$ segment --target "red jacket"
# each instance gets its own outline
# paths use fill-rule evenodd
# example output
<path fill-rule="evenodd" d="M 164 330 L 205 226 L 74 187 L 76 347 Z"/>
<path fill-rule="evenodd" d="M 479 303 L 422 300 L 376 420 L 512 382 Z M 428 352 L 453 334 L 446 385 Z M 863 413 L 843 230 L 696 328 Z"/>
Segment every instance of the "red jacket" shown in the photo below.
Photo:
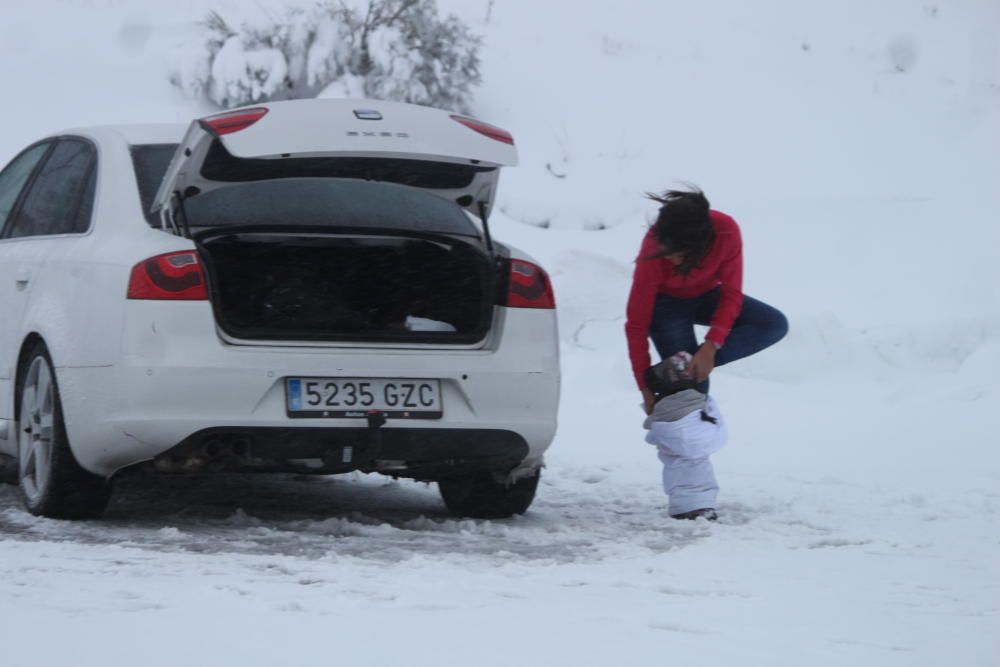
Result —
<path fill-rule="evenodd" d="M 693 268 L 686 277 L 679 274 L 668 258 L 647 259 L 663 250 L 650 228 L 644 239 L 636 262 L 632 286 L 627 305 L 626 335 L 633 372 L 640 389 L 644 388 L 643 373 L 651 364 L 648 345 L 648 337 L 657 293 L 682 298 L 694 298 L 721 285 L 720 299 L 705 339 L 722 346 L 742 307 L 742 242 L 738 225 L 730 216 L 714 210 L 709 213 L 716 232 L 715 242 L 698 267 Z"/>

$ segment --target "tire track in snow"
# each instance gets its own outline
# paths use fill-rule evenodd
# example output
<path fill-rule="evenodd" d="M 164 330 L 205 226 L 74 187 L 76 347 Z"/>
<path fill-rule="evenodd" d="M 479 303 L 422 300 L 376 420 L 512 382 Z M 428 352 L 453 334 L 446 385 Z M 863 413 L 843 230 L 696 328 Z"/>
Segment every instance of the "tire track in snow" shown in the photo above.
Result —
<path fill-rule="evenodd" d="M 73 522 L 37 518 L 23 510 L 15 487 L 0 488 L 0 539 L 122 545 L 158 551 L 185 551 L 197 553 L 236 553 L 321 558 L 337 555 L 393 562 L 424 555 L 491 556 L 520 560 L 564 563 L 599 561 L 636 552 L 670 552 L 710 535 L 712 527 L 702 523 L 664 526 L 665 515 L 659 497 L 639 501 L 626 487 L 595 497 L 592 483 L 556 476 L 544 482 L 537 501 L 527 515 L 506 520 L 488 521 L 455 518 L 446 513 L 433 486 L 369 476 L 323 477 L 216 475 L 184 477 L 138 477 L 122 480 L 104 518 L 97 521 Z M 601 487 L 604 493 L 614 488 L 606 484 Z"/>

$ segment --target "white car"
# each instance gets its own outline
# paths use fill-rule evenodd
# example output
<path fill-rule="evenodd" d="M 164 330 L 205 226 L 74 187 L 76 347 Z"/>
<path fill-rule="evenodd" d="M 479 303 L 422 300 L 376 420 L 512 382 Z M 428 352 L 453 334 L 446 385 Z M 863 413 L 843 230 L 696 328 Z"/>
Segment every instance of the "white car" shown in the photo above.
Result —
<path fill-rule="evenodd" d="M 265 104 L 216 115 L 182 126 L 85 127 L 47 138 L 24 149 L 0 174 L 0 455 L 15 469 L 27 508 L 38 515 L 73 518 L 98 515 L 107 503 L 114 474 L 136 465 L 164 473 L 247 471 L 334 474 L 357 470 L 438 482 L 446 506 L 460 516 L 499 517 L 524 512 L 533 500 L 545 452 L 554 437 L 560 383 L 555 303 L 548 275 L 530 256 L 490 239 L 488 221 L 501 167 L 517 163 L 512 136 L 497 127 L 437 109 L 378 101 L 312 100 Z"/>

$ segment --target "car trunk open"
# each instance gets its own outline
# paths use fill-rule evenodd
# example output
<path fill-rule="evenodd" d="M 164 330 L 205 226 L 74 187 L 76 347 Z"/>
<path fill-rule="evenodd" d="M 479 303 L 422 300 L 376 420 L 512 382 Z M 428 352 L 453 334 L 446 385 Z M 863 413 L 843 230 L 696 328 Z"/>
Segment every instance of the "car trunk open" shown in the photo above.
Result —
<path fill-rule="evenodd" d="M 142 200 L 152 225 L 195 240 L 201 256 L 218 325 L 230 337 L 247 341 L 283 341 L 414 342 L 473 345 L 484 340 L 492 324 L 502 252 L 490 242 L 487 219 L 495 197 L 500 167 L 518 162 L 512 139 L 504 132 L 468 118 L 421 106 L 376 102 L 315 100 L 274 103 L 194 121 L 166 164 L 169 145 L 132 150 Z M 149 187 L 154 176 L 162 176 L 157 188 Z M 238 127 L 227 124 L 243 117 Z"/>
<path fill-rule="evenodd" d="M 248 229 L 213 231 L 198 237 L 218 324 L 228 335 L 241 340 L 302 341 L 393 342 L 470 344 L 481 340 L 489 330 L 493 316 L 494 271 L 482 250 L 464 240 L 430 235 L 358 230 L 320 233 L 306 229 Z"/>
<path fill-rule="evenodd" d="M 491 325 L 496 289 L 496 269 L 468 215 L 454 203 L 406 186 L 349 179 L 289 178 L 238 184 L 185 199 L 184 214 L 203 259 L 218 324 L 232 338 L 247 340 L 288 341 L 412 342 L 470 344 L 483 340 Z"/>

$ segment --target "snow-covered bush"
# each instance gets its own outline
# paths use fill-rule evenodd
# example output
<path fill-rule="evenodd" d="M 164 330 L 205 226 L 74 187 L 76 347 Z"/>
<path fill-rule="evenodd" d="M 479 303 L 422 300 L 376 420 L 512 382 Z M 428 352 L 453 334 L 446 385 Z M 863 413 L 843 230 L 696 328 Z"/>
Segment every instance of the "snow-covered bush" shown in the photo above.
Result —
<path fill-rule="evenodd" d="M 478 53 L 481 42 L 456 16 L 439 17 L 436 0 L 367 0 L 360 6 L 325 1 L 309 9 L 289 8 L 281 19 L 233 24 L 215 11 L 201 24 L 197 37 L 171 53 L 170 80 L 192 98 L 203 96 L 226 108 L 263 101 L 311 97 L 324 92 L 330 95 L 387 99 L 468 111 L 473 89 L 481 82 Z"/>

